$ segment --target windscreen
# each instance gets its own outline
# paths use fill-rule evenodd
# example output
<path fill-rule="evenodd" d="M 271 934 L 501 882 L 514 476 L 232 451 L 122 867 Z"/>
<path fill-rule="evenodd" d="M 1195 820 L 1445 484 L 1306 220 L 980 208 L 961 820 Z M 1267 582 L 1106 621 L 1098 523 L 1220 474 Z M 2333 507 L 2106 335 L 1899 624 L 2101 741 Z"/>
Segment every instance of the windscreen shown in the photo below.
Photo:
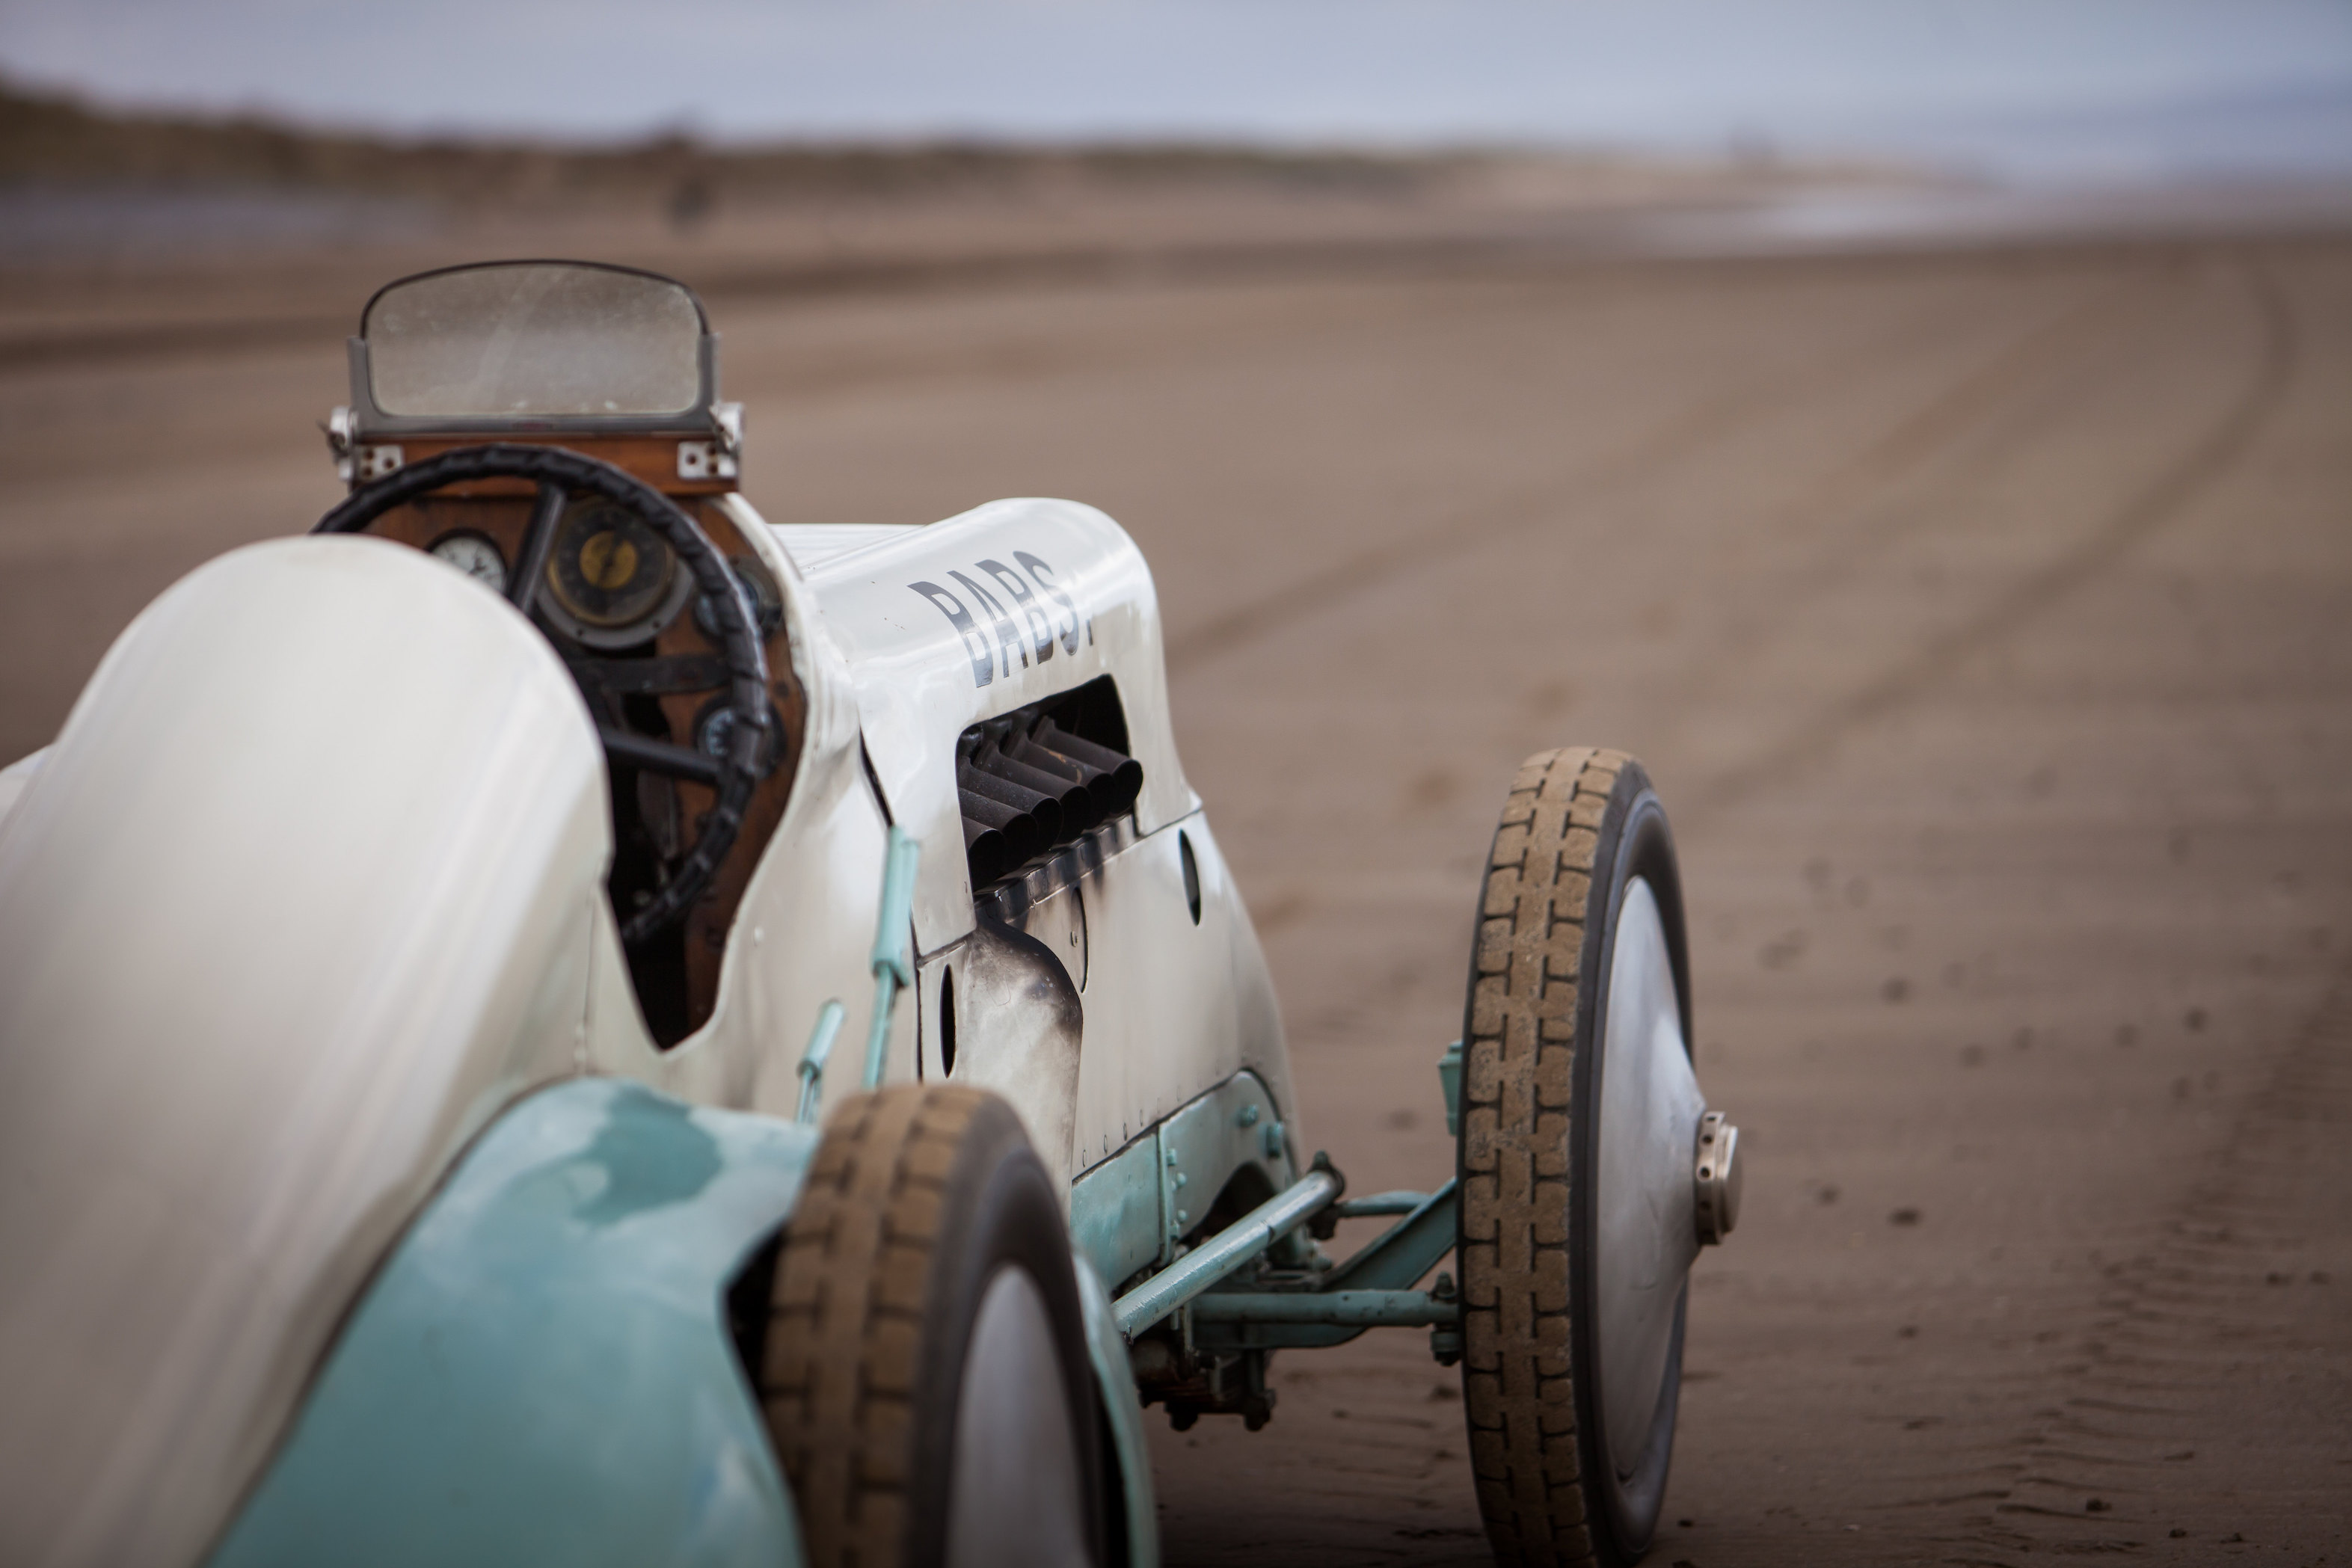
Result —
<path fill-rule="evenodd" d="M 643 416 L 684 413 L 698 402 L 701 314 L 689 290 L 666 278 L 577 264 L 514 262 L 431 274 L 392 286 L 374 299 L 363 323 L 373 402 L 383 413 L 398 416 L 488 418 L 541 415 Z"/>

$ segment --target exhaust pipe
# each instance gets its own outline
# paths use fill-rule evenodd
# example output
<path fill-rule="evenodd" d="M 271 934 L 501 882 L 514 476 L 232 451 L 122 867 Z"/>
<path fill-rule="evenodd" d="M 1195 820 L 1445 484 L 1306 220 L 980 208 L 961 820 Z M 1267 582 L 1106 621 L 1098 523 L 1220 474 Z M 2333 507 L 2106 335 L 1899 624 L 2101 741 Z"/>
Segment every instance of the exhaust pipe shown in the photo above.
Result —
<path fill-rule="evenodd" d="M 968 758 L 959 770 L 958 784 L 961 794 L 992 801 L 1027 818 L 1034 826 L 1037 837 L 1029 853 L 1063 840 L 1064 827 L 1061 808 L 1055 798 L 978 768 Z"/>
<path fill-rule="evenodd" d="M 1025 734 L 1016 731 L 1003 740 L 1003 755 L 1035 773 L 1054 777 L 1087 792 L 1087 829 L 1096 826 L 1116 815 L 1109 803 L 1114 792 L 1098 770 L 1091 769 L 1074 759 L 1045 748 Z"/>
<path fill-rule="evenodd" d="M 962 796 L 961 821 L 967 850 L 967 859 L 972 883 L 976 887 L 994 881 L 1003 875 L 1012 863 L 1008 843 L 1003 831 L 975 820 L 972 814 L 972 796 Z"/>
<path fill-rule="evenodd" d="M 1075 837 L 1097 825 L 1104 818 L 1089 789 L 1074 764 L 1062 771 L 1033 763 L 1012 749 L 1018 737 L 1008 737 L 1007 747 L 1001 749 L 984 744 L 972 754 L 971 765 L 992 777 L 1054 798 L 1061 812 L 1062 837 Z"/>
<path fill-rule="evenodd" d="M 960 743 L 956 777 L 971 885 L 975 892 L 1017 871 L 1040 854 L 1070 842 L 1131 809 L 1142 788 L 1143 768 L 1136 759 L 1070 733 L 1032 709 L 973 727 Z"/>
<path fill-rule="evenodd" d="M 1024 862 L 1046 846 L 1033 818 L 1003 802 L 965 789 L 959 791 L 961 813 L 965 822 L 968 851 L 992 834 L 997 864 L 992 881 L 1010 868 Z M 975 825 L 982 831 L 978 836 L 971 831 Z"/>
<path fill-rule="evenodd" d="M 1082 768 L 1081 776 L 1101 805 L 1105 821 L 1130 808 L 1139 795 L 1143 780 L 1142 765 L 1134 758 L 1067 733 L 1048 718 L 1038 724 L 1030 745 Z"/>

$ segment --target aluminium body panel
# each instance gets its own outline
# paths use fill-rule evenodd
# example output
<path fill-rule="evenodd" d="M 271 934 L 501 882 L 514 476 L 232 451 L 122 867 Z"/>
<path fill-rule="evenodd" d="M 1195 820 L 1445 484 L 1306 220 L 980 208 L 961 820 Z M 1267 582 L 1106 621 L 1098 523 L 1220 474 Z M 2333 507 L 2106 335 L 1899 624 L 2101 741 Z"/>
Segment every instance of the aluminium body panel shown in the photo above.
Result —
<path fill-rule="evenodd" d="M 1297 1113 L 1279 1011 L 1256 936 L 1203 813 L 1196 812 L 1141 839 L 1081 889 L 1087 898 L 1088 965 L 1087 1035 L 1078 1087 L 1076 1167 L 1084 1171 L 1237 1072 L 1252 1071 L 1273 1097 L 1275 1115 L 1295 1125 Z"/>
<path fill-rule="evenodd" d="M 894 820 L 925 845 L 913 910 L 919 951 L 927 956 L 972 930 L 972 891 L 964 860 L 952 747 L 970 726 L 1110 674 L 1116 682 L 1128 727 L 1128 750 L 1145 768 L 1136 826 L 1146 836 L 1197 809 L 1176 757 L 1169 719 L 1158 607 L 1149 570 L 1130 538 L 1100 510 L 1063 500 L 1017 499 L 992 502 L 963 514 L 849 550 L 824 554 L 807 575 L 828 632 L 848 660 L 868 752 Z M 793 528 L 777 529 L 789 552 Z"/>
<path fill-rule="evenodd" d="M 1279 1013 L 1254 927 L 1178 759 L 1171 726 L 1156 591 L 1139 550 L 1114 521 L 1095 508 L 1060 500 L 999 500 L 922 528 L 780 527 L 769 532 L 814 591 L 826 634 L 848 659 L 867 748 L 893 817 L 924 844 L 915 902 L 927 1066 L 946 1071 L 939 1051 L 940 987 L 977 925 L 957 803 L 954 742 L 970 726 L 1108 674 L 1118 685 L 1129 753 L 1144 766 L 1143 791 L 1115 850 L 1024 912 L 1061 958 L 1079 996 L 1085 1031 L 1071 1110 L 1044 1103 L 1045 1088 L 972 1068 L 1016 1103 L 1058 1175 L 1086 1170 L 1222 1081 L 1246 1068 L 1265 1081 L 1285 1117 L 1297 1117 Z M 960 1051 L 993 1024 L 965 1004 L 956 1013 Z M 1056 1159 L 1066 1124 L 1069 1153 Z"/>
<path fill-rule="evenodd" d="M 4 821 L 45 761 L 50 748 L 45 747 L 0 768 L 0 823 Z"/>
<path fill-rule="evenodd" d="M 1280 1015 L 1261 950 L 1203 815 L 1197 812 L 1140 839 L 1118 823 L 1053 860 L 1082 863 L 1084 872 L 1033 903 L 1018 898 L 1009 930 L 1032 942 L 1070 989 L 1079 1022 L 1075 1053 L 1044 1071 L 1037 1022 L 1015 1011 L 1013 990 L 978 979 L 1003 942 L 992 913 L 968 935 L 926 956 L 919 969 L 922 1073 L 988 1088 L 1012 1102 L 1059 1184 L 1095 1166 L 1236 1074 L 1251 1073 L 1271 1098 L 1268 1122 L 1297 1122 Z M 944 1025 L 951 1018 L 955 1046 L 950 1071 Z M 1192 889 L 1198 892 L 1199 920 L 1192 917 Z"/>

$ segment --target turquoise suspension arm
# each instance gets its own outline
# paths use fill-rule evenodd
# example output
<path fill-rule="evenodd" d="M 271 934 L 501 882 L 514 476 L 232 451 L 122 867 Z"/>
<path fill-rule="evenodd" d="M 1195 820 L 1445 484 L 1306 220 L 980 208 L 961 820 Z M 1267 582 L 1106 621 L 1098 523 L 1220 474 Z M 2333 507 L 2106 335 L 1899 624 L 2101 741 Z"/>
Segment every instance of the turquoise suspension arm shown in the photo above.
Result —
<path fill-rule="evenodd" d="M 912 987 L 911 903 L 920 843 L 895 824 L 889 831 L 876 940 L 870 963 L 877 985 L 869 1030 L 863 1083 L 868 1091 L 879 1085 L 884 1070 L 888 1032 L 898 990 Z"/>

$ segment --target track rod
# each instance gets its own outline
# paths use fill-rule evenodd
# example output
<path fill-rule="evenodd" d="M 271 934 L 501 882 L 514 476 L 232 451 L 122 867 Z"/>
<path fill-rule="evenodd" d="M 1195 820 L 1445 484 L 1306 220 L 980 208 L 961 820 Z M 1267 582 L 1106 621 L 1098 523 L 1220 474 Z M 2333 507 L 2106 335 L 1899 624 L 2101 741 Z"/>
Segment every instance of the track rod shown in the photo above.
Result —
<path fill-rule="evenodd" d="M 1318 1168 L 1112 1303 L 1113 1314 L 1122 1334 L 1129 1338 L 1156 1323 L 1266 1249 L 1274 1241 L 1330 1204 L 1343 1188 L 1340 1177 L 1334 1172 Z"/>

